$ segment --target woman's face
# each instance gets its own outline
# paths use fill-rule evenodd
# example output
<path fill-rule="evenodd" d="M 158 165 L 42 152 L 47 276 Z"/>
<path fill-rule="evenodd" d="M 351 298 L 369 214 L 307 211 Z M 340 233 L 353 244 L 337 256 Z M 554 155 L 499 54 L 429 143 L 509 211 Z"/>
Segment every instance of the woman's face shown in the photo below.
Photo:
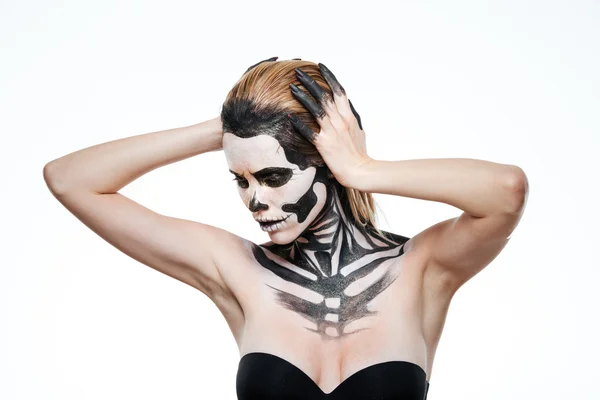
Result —
<path fill-rule="evenodd" d="M 312 222 L 324 206 L 327 192 L 325 184 L 316 180 L 317 167 L 309 167 L 301 171 L 298 166 L 288 161 L 283 149 L 275 138 L 267 135 L 259 135 L 248 138 L 240 138 L 226 131 L 223 136 L 223 148 L 230 172 L 235 176 L 238 192 L 245 205 L 252 213 L 255 220 L 262 221 L 281 221 L 267 226 L 261 225 L 261 229 L 269 234 L 271 241 L 278 244 L 288 244 L 301 235 Z"/>

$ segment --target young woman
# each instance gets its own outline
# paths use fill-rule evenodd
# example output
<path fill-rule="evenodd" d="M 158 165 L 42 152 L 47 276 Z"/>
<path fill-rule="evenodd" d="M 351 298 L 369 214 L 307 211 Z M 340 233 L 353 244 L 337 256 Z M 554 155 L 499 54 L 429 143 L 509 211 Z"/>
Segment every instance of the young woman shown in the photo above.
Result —
<path fill-rule="evenodd" d="M 528 193 L 527 177 L 519 167 L 472 159 L 378 160 L 368 157 L 361 120 L 334 74 L 323 65 L 297 59 L 277 62 L 275 56 L 251 66 L 228 94 L 219 117 L 195 125 L 130 137 L 83 149 L 48 163 L 43 172 L 51 192 L 71 212 L 96 233 L 130 257 L 204 292 L 221 310 L 237 342 L 241 356 L 237 376 L 238 399 L 426 399 L 433 363 L 450 301 L 458 289 L 493 260 L 505 246 L 523 213 Z M 207 152 L 222 149 L 244 205 L 272 240 L 259 245 L 219 228 L 202 223 L 159 215 L 122 195 L 117 191 L 142 175 L 161 166 Z M 371 193 L 382 193 L 448 203 L 464 211 L 460 216 L 436 224 L 410 238 L 378 229 L 375 222 L 375 205 Z"/>

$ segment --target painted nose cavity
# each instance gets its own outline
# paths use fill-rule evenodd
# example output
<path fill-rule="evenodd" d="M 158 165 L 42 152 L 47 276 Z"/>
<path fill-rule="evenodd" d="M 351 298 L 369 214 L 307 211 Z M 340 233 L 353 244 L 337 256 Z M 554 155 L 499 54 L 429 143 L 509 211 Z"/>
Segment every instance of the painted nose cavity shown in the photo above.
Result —
<path fill-rule="evenodd" d="M 262 203 L 257 199 L 255 195 L 254 195 L 250 201 L 248 207 L 251 212 L 257 212 L 259 211 L 268 209 L 267 205 Z"/>

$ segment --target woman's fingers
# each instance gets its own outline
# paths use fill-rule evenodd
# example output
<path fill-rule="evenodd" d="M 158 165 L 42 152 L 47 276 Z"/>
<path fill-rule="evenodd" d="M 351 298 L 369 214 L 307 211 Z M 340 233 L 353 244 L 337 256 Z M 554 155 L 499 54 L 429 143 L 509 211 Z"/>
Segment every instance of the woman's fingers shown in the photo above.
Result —
<path fill-rule="evenodd" d="M 360 129 L 362 130 L 360 119 L 358 114 L 350 103 L 345 90 L 331 71 L 323 63 L 318 63 L 322 75 L 331 88 L 334 95 L 334 99 L 338 112 L 349 126 L 353 126 L 353 119 L 352 115 L 354 115 L 359 124 Z"/>
<path fill-rule="evenodd" d="M 344 89 L 338 81 L 333 73 L 322 63 L 318 63 L 322 75 L 328 84 L 331 88 L 335 95 L 340 96 L 345 96 L 346 94 Z"/>
<path fill-rule="evenodd" d="M 294 115 L 292 113 L 287 115 L 296 131 L 300 133 L 305 139 L 314 144 L 318 133 L 315 132 Z"/>
<path fill-rule="evenodd" d="M 349 99 L 348 98 L 348 102 L 352 111 L 352 112 L 356 118 L 360 129 L 363 130 L 362 124 L 361 123 L 361 119 L 359 115 L 356 111 L 353 105 Z"/>
<path fill-rule="evenodd" d="M 326 114 L 324 108 L 312 99 L 310 95 L 301 90 L 295 85 L 291 83 L 290 86 L 292 93 L 308 110 L 319 122 L 325 118 Z"/>
<path fill-rule="evenodd" d="M 298 68 L 295 68 L 296 74 L 299 80 L 307 89 L 319 102 L 324 105 L 330 101 L 333 101 L 330 94 L 318 85 L 316 81 L 311 77 L 303 71 Z"/>
<path fill-rule="evenodd" d="M 339 132 L 347 130 L 348 125 L 341 114 L 339 113 L 334 100 L 329 92 L 324 89 L 309 75 L 298 68 L 295 69 L 298 79 L 302 84 L 312 95 L 318 101 L 316 102 L 308 95 L 302 96 L 300 93 L 293 91 L 296 96 L 309 110 L 316 117 L 321 128 L 328 130 L 334 129 Z"/>

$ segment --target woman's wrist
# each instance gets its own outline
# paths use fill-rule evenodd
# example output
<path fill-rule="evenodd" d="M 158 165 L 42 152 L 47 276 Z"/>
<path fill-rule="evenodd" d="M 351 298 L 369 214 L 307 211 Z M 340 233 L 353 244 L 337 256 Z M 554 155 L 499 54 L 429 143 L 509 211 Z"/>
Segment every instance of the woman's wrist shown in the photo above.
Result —
<path fill-rule="evenodd" d="M 223 134 L 222 127 L 222 123 L 219 115 L 218 117 L 211 119 L 205 121 L 191 126 L 199 131 L 202 140 L 202 152 L 206 152 L 222 150 L 222 138 Z"/>

